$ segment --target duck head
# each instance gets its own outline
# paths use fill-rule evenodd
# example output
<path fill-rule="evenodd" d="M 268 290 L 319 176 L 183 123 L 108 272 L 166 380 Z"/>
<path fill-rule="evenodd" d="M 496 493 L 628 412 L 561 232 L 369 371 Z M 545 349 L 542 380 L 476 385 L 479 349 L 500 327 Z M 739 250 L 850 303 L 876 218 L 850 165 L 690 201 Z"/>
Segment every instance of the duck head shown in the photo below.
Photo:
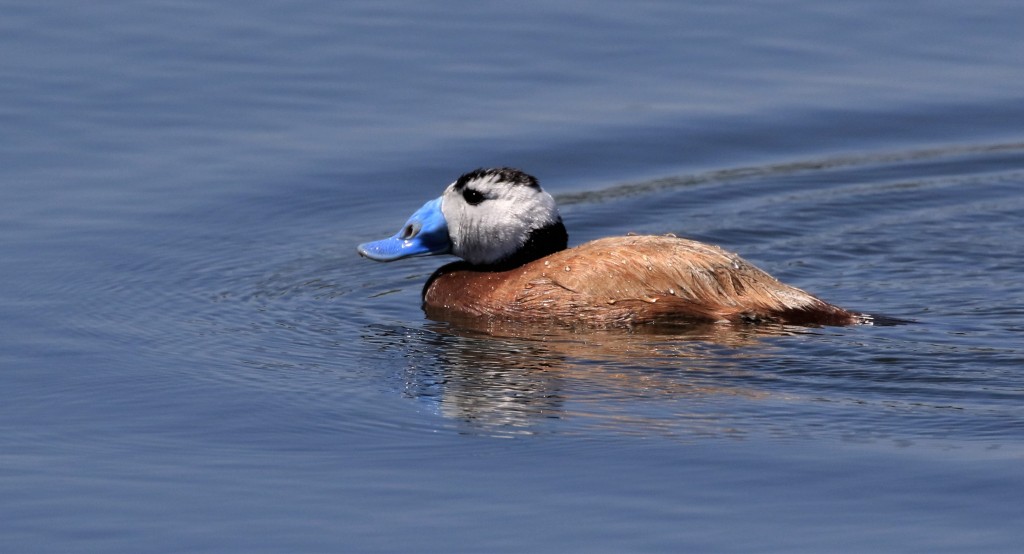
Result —
<path fill-rule="evenodd" d="M 413 256 L 452 254 L 475 266 L 492 267 L 514 267 L 563 249 L 567 246 L 567 234 L 553 198 L 541 189 L 535 178 L 516 168 L 479 169 L 465 174 L 447 187 L 441 196 L 426 203 L 411 216 L 399 232 L 390 238 L 362 244 L 357 247 L 358 254 L 377 261 L 390 261 Z"/>

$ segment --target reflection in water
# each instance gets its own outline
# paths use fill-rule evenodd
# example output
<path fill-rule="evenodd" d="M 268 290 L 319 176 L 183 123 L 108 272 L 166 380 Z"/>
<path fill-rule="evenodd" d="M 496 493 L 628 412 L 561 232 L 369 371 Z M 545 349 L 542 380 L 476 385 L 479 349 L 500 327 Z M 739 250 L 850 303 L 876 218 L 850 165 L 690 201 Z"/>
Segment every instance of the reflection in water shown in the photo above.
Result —
<path fill-rule="evenodd" d="M 789 327 L 706 325 L 671 328 L 646 328 L 639 332 L 609 331 L 578 333 L 560 328 L 537 329 L 490 322 L 483 328 L 461 327 L 435 321 L 420 329 L 371 325 L 362 338 L 384 349 L 397 349 L 406 361 L 405 392 L 415 398 L 433 402 L 442 416 L 466 423 L 478 431 L 502 434 L 543 432 L 545 421 L 560 419 L 559 432 L 574 427 L 608 427 L 621 432 L 678 432 L 682 421 L 685 433 L 728 433 L 703 410 L 694 410 L 694 400 L 739 395 L 753 399 L 767 394 L 755 387 L 750 362 L 764 355 L 767 347 L 764 337 L 805 333 L 809 330 Z"/>

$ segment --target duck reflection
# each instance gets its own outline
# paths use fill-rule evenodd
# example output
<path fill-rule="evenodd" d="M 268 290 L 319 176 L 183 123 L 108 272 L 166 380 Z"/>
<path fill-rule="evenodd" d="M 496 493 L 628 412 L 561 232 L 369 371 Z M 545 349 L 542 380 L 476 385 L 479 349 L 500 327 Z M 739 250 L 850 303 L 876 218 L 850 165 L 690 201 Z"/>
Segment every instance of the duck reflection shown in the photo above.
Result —
<path fill-rule="evenodd" d="M 766 395 L 756 388 L 756 360 L 771 349 L 767 337 L 810 332 L 805 328 L 716 325 L 635 329 L 631 332 L 614 331 L 577 333 L 560 327 L 542 328 L 491 322 L 477 326 L 431 321 L 419 329 L 372 326 L 365 337 L 387 349 L 398 348 L 406 361 L 405 392 L 414 398 L 434 402 L 439 414 L 482 430 L 504 433 L 543 433 L 552 420 L 560 420 L 559 427 L 564 432 L 567 422 L 588 426 L 650 427 L 666 424 L 664 411 L 652 416 L 645 408 L 670 404 L 671 413 L 697 420 L 707 420 L 707 414 L 685 413 L 692 400 L 721 395 L 756 397 Z M 702 421 L 702 427 L 714 426 L 713 422 Z"/>

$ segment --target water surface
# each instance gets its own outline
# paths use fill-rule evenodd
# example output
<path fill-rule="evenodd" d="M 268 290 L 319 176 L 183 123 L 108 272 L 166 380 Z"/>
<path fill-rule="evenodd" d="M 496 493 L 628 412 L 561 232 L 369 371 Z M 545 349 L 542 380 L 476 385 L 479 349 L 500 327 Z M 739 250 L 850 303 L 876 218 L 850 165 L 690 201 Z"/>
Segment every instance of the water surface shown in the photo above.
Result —
<path fill-rule="evenodd" d="M 1020 5 L 1010 2 L 866 2 L 829 6 L 806 2 L 433 4 L 311 1 L 282 3 L 4 3 L 0 40 L 0 446 L 0 540 L 11 551 L 208 552 L 839 551 L 1014 552 L 1022 541 L 1024 477 L 1024 307 L 1024 112 Z M 848 308 L 912 320 L 910 325 L 808 328 L 710 326 L 577 334 L 530 328 L 472 329 L 431 321 L 418 309 L 421 284 L 444 259 L 424 258 L 379 265 L 357 257 L 354 245 L 394 233 L 411 212 L 466 170 L 487 165 L 516 165 L 537 176 L 559 202 L 573 244 L 624 232 L 671 233 L 722 245 L 786 281 Z"/>

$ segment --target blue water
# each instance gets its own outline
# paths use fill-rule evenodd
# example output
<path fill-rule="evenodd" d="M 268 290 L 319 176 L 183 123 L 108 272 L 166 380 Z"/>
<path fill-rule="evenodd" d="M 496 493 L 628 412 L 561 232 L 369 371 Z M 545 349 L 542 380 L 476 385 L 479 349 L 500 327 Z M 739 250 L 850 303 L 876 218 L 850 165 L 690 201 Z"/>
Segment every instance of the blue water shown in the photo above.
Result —
<path fill-rule="evenodd" d="M 0 543 L 3 552 L 912 552 L 1017 552 L 1024 541 L 1024 73 L 1024 7 L 1016 2 L 489 2 L 25 2 L 0 0 Z M 490 164 L 523 167 L 556 196 L 574 244 L 625 232 L 676 233 L 734 250 L 783 280 L 845 307 L 914 321 L 910 325 L 803 329 L 697 327 L 670 334 L 651 332 L 540 333 L 527 328 L 490 333 L 429 321 L 418 308 L 421 283 L 444 259 L 424 258 L 379 265 L 356 256 L 355 244 L 393 234 L 412 211 L 465 171 Z"/>

